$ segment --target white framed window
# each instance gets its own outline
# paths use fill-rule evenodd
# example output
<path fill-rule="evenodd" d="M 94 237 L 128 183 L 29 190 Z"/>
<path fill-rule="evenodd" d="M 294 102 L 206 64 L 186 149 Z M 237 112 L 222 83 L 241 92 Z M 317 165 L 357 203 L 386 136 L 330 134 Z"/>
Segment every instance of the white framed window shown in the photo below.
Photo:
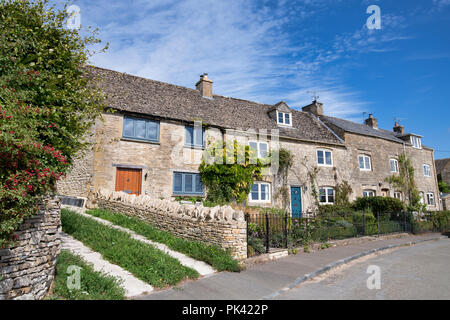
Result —
<path fill-rule="evenodd" d="M 398 160 L 394 159 L 390 159 L 390 169 L 391 173 L 398 173 L 399 171 L 399 165 Z"/>
<path fill-rule="evenodd" d="M 333 162 L 332 157 L 332 151 L 324 149 L 318 149 L 317 152 L 317 161 L 318 165 L 325 166 L 332 166 Z"/>
<path fill-rule="evenodd" d="M 249 197 L 249 201 L 256 202 L 269 202 L 271 201 L 270 188 L 270 183 L 257 182 L 252 185 L 251 190 Z"/>
<path fill-rule="evenodd" d="M 431 177 L 431 173 L 430 166 L 425 164 L 423 165 L 424 175 L 426 177 Z"/>
<path fill-rule="evenodd" d="M 412 136 L 410 137 L 412 146 L 415 148 L 421 149 L 422 147 L 421 142 L 421 138 L 416 136 Z"/>
<path fill-rule="evenodd" d="M 434 193 L 430 192 L 431 193 L 427 193 L 427 204 L 431 206 L 434 206 L 435 204 L 435 200 Z"/>
<path fill-rule="evenodd" d="M 334 188 L 330 187 L 321 187 L 319 190 L 319 200 L 321 204 L 334 204 L 335 200 L 335 193 Z"/>
<path fill-rule="evenodd" d="M 292 126 L 292 122 L 291 115 L 290 113 L 286 113 L 278 111 L 277 112 L 277 123 L 283 125 Z"/>
<path fill-rule="evenodd" d="M 402 200 L 402 193 L 400 192 L 394 192 L 394 198 L 401 200 Z"/>
<path fill-rule="evenodd" d="M 376 195 L 375 191 L 373 190 L 364 190 L 363 193 L 363 197 L 375 197 Z"/>
<path fill-rule="evenodd" d="M 361 171 L 371 171 L 371 157 L 367 155 L 359 155 L 358 160 L 359 158 L 359 166 Z"/>
<path fill-rule="evenodd" d="M 251 141 L 249 143 L 250 148 L 252 148 L 256 153 L 258 158 L 262 159 L 268 156 L 268 144 L 267 142 L 263 142 Z"/>

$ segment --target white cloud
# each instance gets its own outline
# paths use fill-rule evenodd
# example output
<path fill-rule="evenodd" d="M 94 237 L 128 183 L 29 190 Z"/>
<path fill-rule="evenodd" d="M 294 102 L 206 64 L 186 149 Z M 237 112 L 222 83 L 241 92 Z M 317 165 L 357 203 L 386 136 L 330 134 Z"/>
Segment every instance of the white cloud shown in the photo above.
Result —
<path fill-rule="evenodd" d="M 383 32 L 376 34 L 363 27 L 355 32 L 336 36 L 334 44 L 327 48 L 312 41 L 292 41 L 292 35 L 286 32 L 286 26 L 295 16 L 296 22 L 327 9 L 328 0 L 314 1 L 310 0 L 269 2 L 239 1 L 155 0 L 151 1 L 137 0 L 127 2 L 102 0 L 102 1 L 80 1 L 83 24 L 100 27 L 100 37 L 111 44 L 107 53 L 92 57 L 92 63 L 98 66 L 193 88 L 201 73 L 207 72 L 214 81 L 214 93 L 266 103 L 275 103 L 284 99 L 293 107 L 300 107 L 311 102 L 311 95 L 306 92 L 317 90 L 328 114 L 353 119 L 359 116 L 363 106 L 370 102 L 361 99 L 362 94 L 342 84 L 339 74 L 326 70 L 330 63 L 366 52 L 380 52 L 392 49 L 390 45 L 394 40 L 404 39 L 393 30 L 400 28 L 404 22 L 401 17 L 383 14 Z"/>

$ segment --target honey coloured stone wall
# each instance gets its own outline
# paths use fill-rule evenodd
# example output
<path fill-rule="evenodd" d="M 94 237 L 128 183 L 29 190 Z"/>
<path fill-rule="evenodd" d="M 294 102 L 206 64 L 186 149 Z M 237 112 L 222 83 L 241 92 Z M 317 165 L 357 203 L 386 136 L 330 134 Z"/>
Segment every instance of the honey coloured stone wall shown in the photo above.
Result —
<path fill-rule="evenodd" d="M 122 192 L 111 192 L 106 189 L 100 189 L 96 194 L 95 204 L 100 208 L 138 218 L 149 223 L 157 228 L 168 232 L 178 237 L 191 240 L 200 241 L 207 244 L 215 244 L 225 249 L 229 249 L 235 259 L 241 260 L 247 258 L 246 223 L 243 211 L 236 211 L 229 206 L 208 208 L 201 205 L 184 205 L 167 200 L 154 199 L 145 195 L 136 196 L 127 194 Z"/>
<path fill-rule="evenodd" d="M 60 250 L 60 246 L 61 242 L 59 236 L 61 230 L 60 209 L 60 202 L 58 198 L 48 198 L 43 201 L 38 214 L 31 218 L 24 221 L 16 233 L 18 237 L 16 245 L 5 249 L 0 249 L 0 300 L 36 300 L 44 298 L 48 292 L 54 278 L 56 261 Z"/>

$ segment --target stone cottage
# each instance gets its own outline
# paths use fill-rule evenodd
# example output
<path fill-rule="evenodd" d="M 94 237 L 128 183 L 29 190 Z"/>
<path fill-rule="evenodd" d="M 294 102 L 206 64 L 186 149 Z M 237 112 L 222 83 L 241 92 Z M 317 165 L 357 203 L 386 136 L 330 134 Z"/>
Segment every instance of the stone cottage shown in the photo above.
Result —
<path fill-rule="evenodd" d="M 206 193 L 198 171 L 202 155 L 209 145 L 217 141 L 236 140 L 254 149 L 258 157 L 264 158 L 270 151 L 279 147 L 290 150 L 294 157 L 294 163 L 287 177 L 290 209 L 293 216 L 301 216 L 314 209 L 313 184 L 318 188 L 320 204 L 329 204 L 334 202 L 336 184 L 347 180 L 352 186 L 351 200 L 364 196 L 388 196 L 400 198 L 405 197 L 385 182 L 385 178 L 398 171 L 398 156 L 405 151 L 412 158 L 416 173 L 416 180 L 424 201 L 430 210 L 436 210 L 439 196 L 436 177 L 433 150 L 421 144 L 421 136 L 404 132 L 404 128 L 396 124 L 392 132 L 378 128 L 376 119 L 371 115 L 364 125 L 324 115 L 322 104 L 316 101 L 299 111 L 289 107 L 284 101 L 271 105 L 222 96 L 213 93 L 213 81 L 204 73 L 193 89 L 147 79 L 101 68 L 93 67 L 88 69 L 88 75 L 103 80 L 97 83 L 108 96 L 108 105 L 112 112 L 105 112 L 94 128 L 92 138 L 96 145 L 91 151 L 77 159 L 72 171 L 58 186 L 59 194 L 90 200 L 93 194 L 100 188 L 134 194 L 143 194 L 162 199 L 172 199 L 183 196 L 195 196 L 204 197 Z M 248 204 L 259 206 L 281 206 L 280 183 L 274 168 L 266 172 L 262 179 L 254 184 L 248 197 Z M 310 178 L 313 171 L 317 171 L 314 181 Z"/>

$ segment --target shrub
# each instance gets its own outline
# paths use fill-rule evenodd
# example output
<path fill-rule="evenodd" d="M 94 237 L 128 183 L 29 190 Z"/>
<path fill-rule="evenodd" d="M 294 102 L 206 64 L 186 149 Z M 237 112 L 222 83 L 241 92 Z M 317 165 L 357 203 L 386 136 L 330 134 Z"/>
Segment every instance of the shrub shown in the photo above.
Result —
<path fill-rule="evenodd" d="M 359 234 L 372 235 L 377 233 L 377 222 L 375 217 L 371 211 L 367 210 L 363 211 L 357 212 L 355 212 L 352 217 L 352 219 L 353 223 L 357 230 Z"/>
<path fill-rule="evenodd" d="M 25 219 L 34 215 L 38 210 L 37 205 L 43 195 L 54 191 L 56 182 L 68 169 L 75 155 L 80 151 L 85 150 L 88 145 L 86 137 L 92 125 L 101 114 L 104 107 L 104 97 L 98 89 L 93 86 L 89 86 L 84 67 L 90 56 L 87 46 L 100 42 L 92 36 L 82 37 L 78 30 L 65 29 L 65 23 L 69 17 L 65 9 L 59 10 L 48 6 L 48 0 L 25 0 L 21 1 L 5 0 L 0 2 L 0 28 L 2 32 L 0 39 L 0 247 L 13 244 L 14 232 Z"/>
<path fill-rule="evenodd" d="M 255 237 L 249 237 L 248 241 L 249 255 L 251 256 L 255 254 L 253 253 L 261 254 L 266 252 L 266 248 L 264 243 L 263 240 Z"/>
<path fill-rule="evenodd" d="M 402 201 L 398 199 L 387 197 L 364 197 L 362 198 L 357 198 L 352 205 L 355 210 L 362 210 L 369 209 L 376 215 L 384 213 L 394 213 L 401 212 L 405 210 L 405 206 Z"/>

